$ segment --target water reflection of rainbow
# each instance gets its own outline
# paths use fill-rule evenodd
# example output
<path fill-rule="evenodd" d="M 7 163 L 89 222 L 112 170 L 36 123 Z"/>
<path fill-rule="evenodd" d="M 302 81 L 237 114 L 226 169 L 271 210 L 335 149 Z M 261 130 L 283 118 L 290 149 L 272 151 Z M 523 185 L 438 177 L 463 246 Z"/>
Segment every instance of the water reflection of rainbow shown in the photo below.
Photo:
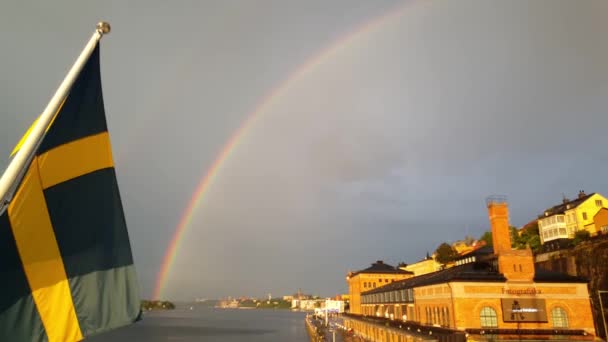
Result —
<path fill-rule="evenodd" d="M 242 140 L 245 134 L 249 130 L 264 111 L 268 108 L 289 89 L 289 85 L 308 73 L 343 48 L 347 47 L 349 43 L 362 34 L 372 32 L 386 22 L 401 15 L 406 5 L 413 2 L 405 2 L 368 21 L 336 40 L 327 47 L 307 60 L 291 73 L 261 100 L 224 146 L 205 175 L 199 183 L 182 215 L 164 256 L 154 289 L 153 298 L 160 299 L 167 282 L 168 276 L 173 264 L 184 234 L 191 225 L 195 212 L 204 195 L 226 161 Z"/>

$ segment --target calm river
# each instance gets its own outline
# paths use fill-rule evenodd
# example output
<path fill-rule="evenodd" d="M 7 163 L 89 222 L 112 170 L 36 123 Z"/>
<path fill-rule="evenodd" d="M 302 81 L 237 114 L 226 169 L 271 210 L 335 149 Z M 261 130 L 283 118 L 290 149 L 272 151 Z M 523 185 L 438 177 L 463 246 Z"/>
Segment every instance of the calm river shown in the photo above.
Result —
<path fill-rule="evenodd" d="M 143 320 L 133 325 L 100 335 L 86 340 L 96 342 L 139 342 L 178 341 L 182 342 L 201 341 L 222 341 L 226 342 L 261 341 L 309 341 L 304 322 L 305 313 L 293 312 L 286 310 L 271 310 L 215 309 L 210 307 L 196 306 L 191 310 L 189 306 L 179 306 L 175 310 L 165 311 L 157 311 L 145 313 Z"/>

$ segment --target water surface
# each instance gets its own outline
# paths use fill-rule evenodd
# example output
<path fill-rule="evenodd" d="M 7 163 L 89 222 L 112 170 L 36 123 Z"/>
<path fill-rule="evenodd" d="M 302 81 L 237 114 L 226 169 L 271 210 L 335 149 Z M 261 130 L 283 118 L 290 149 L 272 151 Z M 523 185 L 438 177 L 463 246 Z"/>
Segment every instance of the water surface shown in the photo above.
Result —
<path fill-rule="evenodd" d="M 236 341 L 297 341 L 308 341 L 308 337 L 304 323 L 305 314 L 286 310 L 277 310 L 253 309 L 249 310 L 237 309 L 217 309 L 209 307 L 194 306 L 192 311 L 189 306 L 181 306 L 174 310 L 148 312 L 144 314 L 144 319 L 130 326 L 93 337 L 87 340 L 95 342 L 143 342 L 178 341 L 182 342 L 201 341 L 223 341 L 227 342 Z"/>

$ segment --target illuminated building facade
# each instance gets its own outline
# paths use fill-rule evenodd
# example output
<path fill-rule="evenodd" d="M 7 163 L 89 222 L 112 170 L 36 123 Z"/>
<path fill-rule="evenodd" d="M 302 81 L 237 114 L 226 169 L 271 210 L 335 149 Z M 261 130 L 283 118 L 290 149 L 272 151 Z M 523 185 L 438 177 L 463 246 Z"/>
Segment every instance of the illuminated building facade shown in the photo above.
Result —
<path fill-rule="evenodd" d="M 417 276 L 363 292 L 361 296 L 361 315 L 372 316 L 464 331 L 470 334 L 490 334 L 505 335 L 517 333 L 531 336 L 552 335 L 596 335 L 586 279 L 535 269 L 531 249 L 513 250 L 511 246 L 508 218 L 508 207 L 504 198 L 490 198 L 487 205 L 493 236 L 493 249 L 483 248 L 471 256 L 462 256 L 452 268 Z"/>

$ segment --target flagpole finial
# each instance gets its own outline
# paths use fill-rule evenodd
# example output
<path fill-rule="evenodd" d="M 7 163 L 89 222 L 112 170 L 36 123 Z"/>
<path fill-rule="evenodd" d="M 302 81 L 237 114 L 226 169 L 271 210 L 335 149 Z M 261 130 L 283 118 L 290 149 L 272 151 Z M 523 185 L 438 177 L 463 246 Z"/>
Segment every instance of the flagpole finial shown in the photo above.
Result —
<path fill-rule="evenodd" d="M 107 22 L 102 21 L 97 24 L 96 27 L 97 30 L 101 35 L 108 34 L 111 30 L 110 24 Z"/>

